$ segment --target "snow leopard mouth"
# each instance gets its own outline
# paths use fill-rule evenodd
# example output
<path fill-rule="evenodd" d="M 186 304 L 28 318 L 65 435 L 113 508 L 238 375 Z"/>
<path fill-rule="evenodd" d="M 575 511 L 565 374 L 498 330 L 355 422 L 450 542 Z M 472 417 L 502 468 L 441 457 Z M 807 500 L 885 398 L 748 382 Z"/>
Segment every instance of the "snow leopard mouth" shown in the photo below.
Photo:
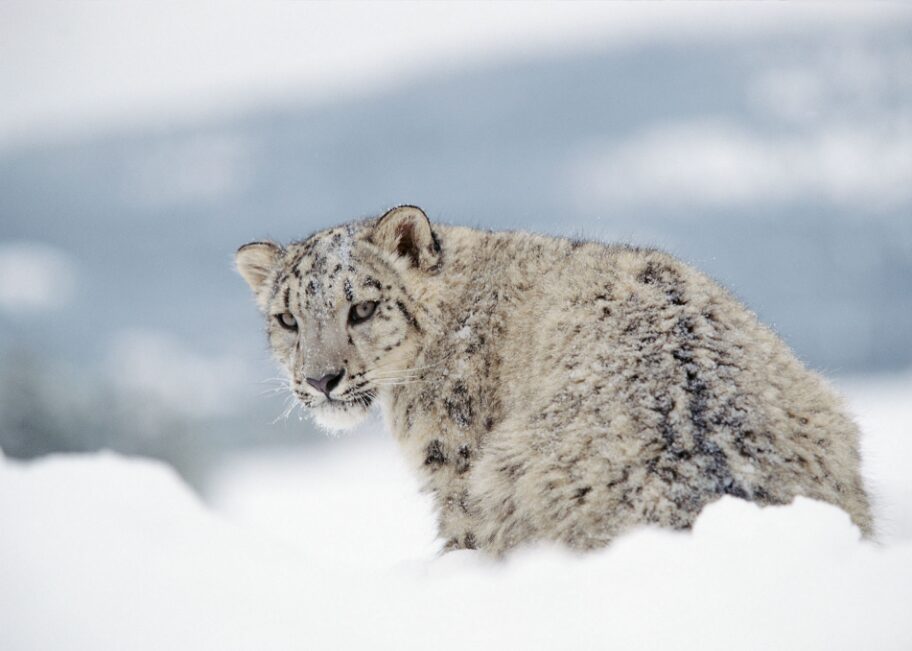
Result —
<path fill-rule="evenodd" d="M 325 398 L 317 405 L 310 404 L 305 406 L 317 409 L 340 411 L 345 411 L 357 409 L 368 409 L 373 403 L 375 396 L 372 392 L 363 392 L 357 394 L 338 398 L 330 397 Z"/>
<path fill-rule="evenodd" d="M 318 402 L 314 402 L 314 396 L 301 390 L 295 390 L 294 394 L 305 407 L 311 409 L 321 409 L 328 408 L 342 410 L 359 407 L 367 409 L 372 405 L 376 397 L 374 391 L 364 391 L 353 394 L 337 397 L 324 397 Z"/>
<path fill-rule="evenodd" d="M 363 393 L 344 399 L 328 398 L 324 405 L 344 409 L 355 407 L 369 408 L 373 402 L 375 397 L 372 392 Z"/>

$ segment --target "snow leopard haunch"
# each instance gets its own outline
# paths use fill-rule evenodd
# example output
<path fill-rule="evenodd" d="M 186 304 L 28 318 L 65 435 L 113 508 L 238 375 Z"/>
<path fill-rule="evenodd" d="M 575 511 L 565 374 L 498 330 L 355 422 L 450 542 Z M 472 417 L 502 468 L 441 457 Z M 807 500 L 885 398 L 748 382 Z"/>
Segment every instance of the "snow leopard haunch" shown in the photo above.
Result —
<path fill-rule="evenodd" d="M 644 523 L 686 530 L 705 505 L 727 494 L 762 504 L 785 504 L 799 494 L 841 506 L 866 535 L 872 534 L 871 511 L 859 471 L 858 430 L 827 383 L 802 365 L 779 338 L 718 284 L 675 258 L 655 250 L 562 239 L 521 232 L 489 232 L 432 224 L 419 208 L 403 205 L 382 216 L 330 229 L 284 247 L 270 242 L 254 242 L 238 249 L 236 263 L 266 317 L 270 344 L 297 397 L 325 427 L 345 427 L 357 423 L 377 404 L 402 450 L 434 497 L 445 548 L 480 548 L 497 554 L 528 540 L 557 541 L 582 550 L 602 546 L 627 529 Z"/>

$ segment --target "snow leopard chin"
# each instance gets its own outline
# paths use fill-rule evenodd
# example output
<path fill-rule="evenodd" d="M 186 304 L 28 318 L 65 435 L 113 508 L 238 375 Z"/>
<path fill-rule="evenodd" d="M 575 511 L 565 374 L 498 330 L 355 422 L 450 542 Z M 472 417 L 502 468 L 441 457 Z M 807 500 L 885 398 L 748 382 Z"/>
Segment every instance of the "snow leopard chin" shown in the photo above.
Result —
<path fill-rule="evenodd" d="M 345 403 L 332 403 L 309 409 L 310 414 L 317 425 L 331 433 L 336 433 L 352 429 L 359 425 L 369 417 L 370 407 L 359 404 Z"/>

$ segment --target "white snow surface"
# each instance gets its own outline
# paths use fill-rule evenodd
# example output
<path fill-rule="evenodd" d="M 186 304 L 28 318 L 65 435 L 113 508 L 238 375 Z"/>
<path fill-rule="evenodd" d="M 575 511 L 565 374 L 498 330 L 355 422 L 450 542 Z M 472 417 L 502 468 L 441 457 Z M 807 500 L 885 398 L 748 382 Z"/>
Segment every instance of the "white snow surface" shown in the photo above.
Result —
<path fill-rule="evenodd" d="M 377 423 L 358 433 L 309 450 L 238 457 L 211 486 L 212 508 L 202 503 L 166 465 L 107 454 L 79 457 L 61 456 L 26 464 L 0 458 L 0 649 L 343 649 L 482 648 L 912 649 L 912 436 L 912 376 L 844 384 L 865 432 L 866 472 L 876 495 L 882 530 L 879 543 L 864 542 L 845 514 L 834 507 L 802 498 L 789 506 L 763 509 L 729 497 L 706 508 L 690 534 L 644 529 L 628 534 L 603 551 L 580 555 L 546 545 L 522 549 L 500 562 L 468 550 L 437 556 L 428 498 L 419 494 L 392 441 Z"/>

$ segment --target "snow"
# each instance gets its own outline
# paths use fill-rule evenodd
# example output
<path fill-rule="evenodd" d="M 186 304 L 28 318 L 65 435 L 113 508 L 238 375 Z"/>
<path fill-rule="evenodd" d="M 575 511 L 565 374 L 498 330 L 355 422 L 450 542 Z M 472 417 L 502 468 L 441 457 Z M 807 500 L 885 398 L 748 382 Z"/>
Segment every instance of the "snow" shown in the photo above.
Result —
<path fill-rule="evenodd" d="M 68 255 L 58 248 L 42 242 L 18 241 L 0 241 L 0 315 L 32 314 L 60 308 L 71 301 L 75 292 L 75 265 Z"/>
<path fill-rule="evenodd" d="M 912 376 L 845 383 L 845 388 L 865 430 L 866 470 L 874 484 L 885 527 L 879 543 L 863 542 L 845 514 L 828 505 L 801 498 L 790 506 L 762 509 L 731 497 L 709 506 L 689 534 L 646 529 L 628 534 L 606 550 L 581 556 L 547 546 L 519 550 L 502 563 L 468 550 L 437 557 L 428 499 L 420 494 L 389 437 L 374 423 L 349 437 L 305 450 L 237 457 L 214 480 L 205 506 L 167 466 L 113 455 L 57 457 L 26 464 L 0 458 L 0 647 L 7 649 L 493 648 L 912 649 L 912 495 L 910 491 Z"/>
<path fill-rule="evenodd" d="M 670 201 L 696 207 L 738 207 L 762 201 L 780 203 L 813 196 L 834 205 L 898 207 L 912 199 L 912 130 L 907 120 L 887 120 L 869 125 L 826 124 L 810 135 L 774 137 L 722 121 L 704 120 L 666 125 L 635 135 L 626 141 L 590 147 L 568 169 L 581 206 L 602 208 Z"/>
<path fill-rule="evenodd" d="M 896 540 L 908 541 L 912 540 L 912 446 L 912 372 L 901 375 L 850 381 L 840 387 L 849 400 L 850 409 L 861 425 L 863 433 L 862 450 L 865 472 L 878 518 L 881 540 L 888 542 Z"/>
<path fill-rule="evenodd" d="M 571 9 L 551 2 L 493 3 L 462 2 L 408 3 L 225 3 L 57 3 L 11 0 L 0 4 L 0 60 L 16 63 L 0 66 L 0 147 L 63 133 L 160 120 L 163 115 L 210 118 L 278 98 L 331 99 L 380 90 L 428 72 L 455 70 L 546 52 L 559 53 L 596 48 L 633 48 L 656 42 L 698 42 L 745 39 L 793 33 L 845 33 L 852 30 L 881 28 L 907 18 L 910 10 L 898 2 L 830 6 L 769 4 L 744 6 L 690 3 L 659 8 L 636 4 L 579 3 Z"/>
<path fill-rule="evenodd" d="M 192 417 L 212 417 L 234 413 L 243 400 L 244 390 L 249 386 L 242 378 L 251 377 L 241 357 L 230 354 L 207 356 L 199 354 L 179 339 L 167 333 L 154 330 L 137 328 L 119 331 L 114 335 L 105 359 L 105 369 L 113 387 L 125 397 L 133 397 L 141 404 L 159 404 L 180 415 Z"/>
<path fill-rule="evenodd" d="M 732 208 L 761 203 L 779 203 L 809 200 L 849 206 L 862 218 L 869 217 L 872 207 L 895 209 L 912 199 L 912 127 L 905 104 L 892 99 L 910 90 L 909 63 L 912 50 L 907 44 L 878 45 L 842 42 L 836 47 L 823 49 L 795 63 L 775 62 L 759 68 L 746 81 L 747 116 L 760 117 L 753 129 L 740 121 L 705 115 L 657 122 L 614 141 L 586 141 L 567 166 L 566 183 L 583 209 L 610 210 L 639 205 L 684 205 L 694 208 Z"/>

